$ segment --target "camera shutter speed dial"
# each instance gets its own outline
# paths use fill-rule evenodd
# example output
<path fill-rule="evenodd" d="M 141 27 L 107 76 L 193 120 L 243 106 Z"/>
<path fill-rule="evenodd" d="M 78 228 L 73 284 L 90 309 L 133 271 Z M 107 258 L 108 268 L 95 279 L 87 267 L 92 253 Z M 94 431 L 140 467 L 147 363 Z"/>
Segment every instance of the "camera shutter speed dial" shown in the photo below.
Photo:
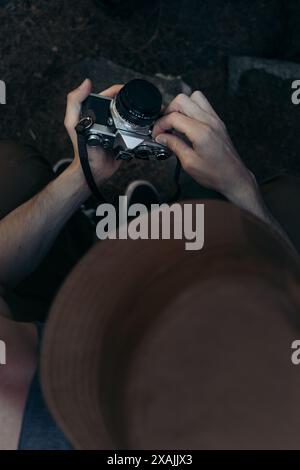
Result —
<path fill-rule="evenodd" d="M 128 161 L 132 160 L 133 156 L 133 154 L 129 151 L 120 150 L 117 154 L 116 159 L 119 160 L 123 160 Z"/>
<path fill-rule="evenodd" d="M 136 158 L 142 159 L 145 160 L 149 160 L 152 154 L 152 149 L 150 148 L 146 145 L 139 145 L 135 150 L 135 154 Z"/>
<path fill-rule="evenodd" d="M 110 139 L 106 138 L 103 138 L 102 144 L 103 148 L 107 150 L 110 149 L 111 149 L 112 145 Z"/>
<path fill-rule="evenodd" d="M 168 159 L 171 155 L 171 152 L 166 148 L 161 148 L 163 149 L 160 149 L 155 152 L 155 157 L 156 155 L 157 160 L 164 160 Z"/>

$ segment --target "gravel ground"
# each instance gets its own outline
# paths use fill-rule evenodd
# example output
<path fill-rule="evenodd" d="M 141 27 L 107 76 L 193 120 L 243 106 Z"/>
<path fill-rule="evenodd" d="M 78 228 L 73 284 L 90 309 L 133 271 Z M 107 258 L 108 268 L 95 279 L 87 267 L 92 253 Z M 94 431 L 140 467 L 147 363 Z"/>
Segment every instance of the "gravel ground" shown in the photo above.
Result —
<path fill-rule="evenodd" d="M 131 0 L 123 2 L 117 0 L 97 1 L 93 0 L 29 1 L 11 0 L 2 6 L 0 1 L 0 78 L 7 82 L 7 105 L 0 108 L 0 137 L 20 138 L 31 142 L 35 140 L 49 159 L 55 160 L 69 153 L 58 142 L 64 142 L 63 116 L 61 105 L 69 88 L 75 86 L 81 78 L 79 74 L 70 75 L 70 70 L 88 58 L 105 57 L 120 65 L 151 76 L 157 73 L 180 75 L 191 87 L 203 90 L 225 121 L 242 156 L 260 179 L 281 169 L 300 173 L 300 165 L 298 157 L 298 136 L 299 110 L 290 106 L 289 83 L 266 74 L 255 71 L 245 78 L 238 95 L 233 96 L 228 93 L 228 76 L 227 71 L 228 57 L 235 55 L 245 55 L 300 62 L 299 34 L 300 2 L 279 0 L 224 1 L 218 0 L 154 0 L 150 2 Z M 56 116 L 59 124 L 51 141 L 52 145 L 47 144 L 52 131 L 51 116 Z"/>

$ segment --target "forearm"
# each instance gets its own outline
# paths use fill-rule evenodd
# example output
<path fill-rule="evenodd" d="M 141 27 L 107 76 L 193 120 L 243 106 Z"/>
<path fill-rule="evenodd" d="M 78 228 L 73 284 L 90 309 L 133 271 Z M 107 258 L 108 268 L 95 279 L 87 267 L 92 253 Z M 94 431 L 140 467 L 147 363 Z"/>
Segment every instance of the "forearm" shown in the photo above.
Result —
<path fill-rule="evenodd" d="M 294 246 L 289 238 L 287 234 L 281 226 L 279 222 L 275 219 L 265 203 L 255 179 L 252 174 L 251 181 L 246 183 L 243 187 L 237 194 L 227 196 L 230 201 L 242 209 L 246 210 L 270 226 L 270 228 L 277 232 L 288 244 L 292 249 L 294 251 L 296 251 Z"/>
<path fill-rule="evenodd" d="M 36 196 L 12 212 L 0 221 L 0 286 L 6 287 L 15 285 L 31 273 L 45 256 L 55 240 L 62 227 L 70 217 L 80 206 L 88 196 L 89 192 L 79 167 L 72 164 L 70 167 Z"/>

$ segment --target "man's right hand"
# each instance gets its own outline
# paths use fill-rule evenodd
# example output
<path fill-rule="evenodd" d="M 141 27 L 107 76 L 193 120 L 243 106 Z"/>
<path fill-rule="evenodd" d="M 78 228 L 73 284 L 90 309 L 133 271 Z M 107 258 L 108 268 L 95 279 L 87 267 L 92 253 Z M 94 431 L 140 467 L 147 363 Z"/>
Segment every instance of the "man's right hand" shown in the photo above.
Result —
<path fill-rule="evenodd" d="M 163 117 L 156 122 L 153 131 L 153 136 L 159 142 L 167 146 L 177 155 L 185 171 L 191 175 L 198 183 L 206 187 L 211 188 L 221 193 L 231 201 L 242 207 L 242 200 L 255 194 L 257 186 L 253 175 L 244 165 L 232 143 L 225 126 L 208 101 L 200 91 L 196 91 L 189 97 L 181 93 L 172 101 L 166 109 Z M 165 131 L 176 130 L 177 136 Z M 178 133 L 184 135 L 185 139 L 181 138 Z"/>
<path fill-rule="evenodd" d="M 225 126 L 208 101 L 200 91 L 196 91 L 189 97 L 183 94 L 178 95 L 165 110 L 164 115 L 155 124 L 153 131 L 153 136 L 158 142 L 168 146 L 179 159 L 184 170 L 192 176 L 198 183 L 215 190 L 224 195 L 227 199 L 240 208 L 246 210 L 263 221 L 279 233 L 286 241 L 294 251 L 294 248 L 287 235 L 280 225 L 274 218 L 266 206 L 263 200 L 254 176 L 243 163 L 233 145 Z M 177 135 L 166 132 L 172 130 L 176 131 Z"/>

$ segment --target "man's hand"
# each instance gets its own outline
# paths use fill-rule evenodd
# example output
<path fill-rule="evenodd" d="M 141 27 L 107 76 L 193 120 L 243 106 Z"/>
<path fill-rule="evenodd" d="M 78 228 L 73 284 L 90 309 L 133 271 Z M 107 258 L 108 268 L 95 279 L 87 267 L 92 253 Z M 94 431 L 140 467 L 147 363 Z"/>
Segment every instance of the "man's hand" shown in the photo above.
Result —
<path fill-rule="evenodd" d="M 225 126 L 203 94 L 199 91 L 195 91 L 190 97 L 180 93 L 166 109 L 163 117 L 154 125 L 153 134 L 157 141 L 168 146 L 177 156 L 180 160 L 183 168 L 199 183 L 220 192 L 230 200 L 236 203 L 254 190 L 256 185 L 252 174 L 241 161 L 232 143 Z M 185 136 L 185 140 L 178 136 L 165 132 L 170 130 L 174 130 Z"/>
<path fill-rule="evenodd" d="M 278 232 L 288 243 L 295 250 L 287 235 L 279 224 L 274 218 L 266 206 L 263 200 L 254 176 L 246 167 L 241 160 L 231 141 L 225 126 L 201 91 L 196 91 L 189 97 L 181 93 L 172 101 L 166 109 L 163 117 L 156 122 L 153 131 L 153 136 L 158 142 L 168 146 L 179 159 L 184 170 L 200 184 L 213 189 L 221 193 L 230 201 L 239 207 L 248 211 L 262 220 Z M 176 135 L 166 132 L 172 130 L 176 131 Z"/>
<path fill-rule="evenodd" d="M 91 92 L 92 85 L 90 80 L 86 79 L 80 86 L 68 94 L 66 114 L 64 123 L 72 142 L 74 150 L 74 161 L 72 165 L 78 170 L 81 170 L 81 166 L 78 153 L 77 138 L 75 128 L 80 118 L 81 105 Z M 90 148 L 88 150 L 90 164 L 95 181 L 99 184 L 113 175 L 120 165 L 120 161 L 115 160 L 111 152 L 108 152 L 100 148 Z M 123 86 L 121 85 L 115 85 L 99 94 L 113 98 Z"/>

